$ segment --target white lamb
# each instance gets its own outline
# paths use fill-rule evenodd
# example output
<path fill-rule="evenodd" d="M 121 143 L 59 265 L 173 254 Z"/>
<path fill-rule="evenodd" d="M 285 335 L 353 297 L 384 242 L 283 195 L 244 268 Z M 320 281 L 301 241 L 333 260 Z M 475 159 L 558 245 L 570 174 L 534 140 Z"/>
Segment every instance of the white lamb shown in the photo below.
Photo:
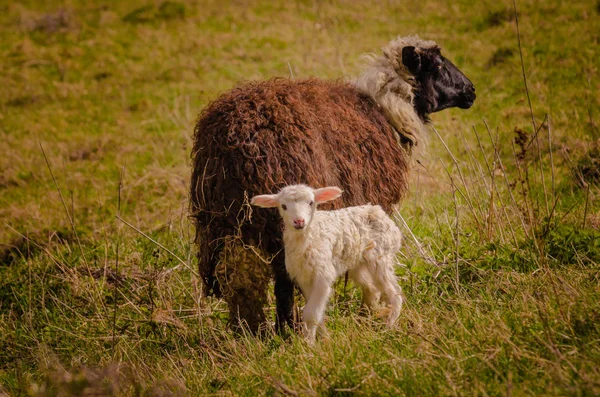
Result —
<path fill-rule="evenodd" d="M 395 258 L 401 246 L 401 232 L 379 205 L 366 205 L 346 208 L 333 211 L 316 211 L 317 205 L 338 198 L 343 191 L 337 187 L 329 187 L 314 189 L 305 185 L 286 186 L 277 194 L 254 196 L 250 204 L 266 208 L 277 207 L 284 221 L 285 228 L 283 234 L 286 270 L 300 288 L 306 300 L 303 315 L 304 328 L 308 339 L 311 343 L 315 341 L 317 325 L 323 327 L 324 313 L 335 279 L 348 272 L 349 278 L 361 286 L 363 290 L 363 304 L 373 307 L 379 299 L 380 292 L 384 293 L 391 308 L 387 321 L 387 326 L 392 327 L 399 315 L 402 304 L 401 290 L 394 273 Z"/>

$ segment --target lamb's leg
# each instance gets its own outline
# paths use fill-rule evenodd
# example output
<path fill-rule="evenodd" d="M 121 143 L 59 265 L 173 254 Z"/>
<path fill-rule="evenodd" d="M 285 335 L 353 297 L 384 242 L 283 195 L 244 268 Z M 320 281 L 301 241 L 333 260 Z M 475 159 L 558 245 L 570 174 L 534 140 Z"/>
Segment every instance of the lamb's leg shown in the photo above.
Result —
<path fill-rule="evenodd" d="M 369 264 L 369 270 L 374 280 L 378 287 L 385 295 L 390 306 L 390 310 L 387 321 L 387 325 L 391 328 L 397 319 L 401 310 L 403 300 L 401 292 L 401 287 L 397 284 L 397 279 L 394 273 L 394 256 L 385 256 L 379 257 L 376 251 L 374 250 L 365 255 L 365 257 Z"/>
<path fill-rule="evenodd" d="M 303 314 L 303 321 L 306 331 L 306 336 L 310 344 L 315 343 L 316 337 L 316 328 L 324 321 L 324 312 L 332 290 L 330 284 L 322 280 L 315 280 L 310 291 L 307 291 L 307 300 Z M 304 287 L 303 292 L 306 290 Z"/>
<path fill-rule="evenodd" d="M 387 327 L 392 328 L 398 317 L 400 313 L 402 307 L 403 299 L 401 293 L 401 287 L 394 283 L 390 283 L 384 287 L 384 290 L 391 308 L 387 321 Z"/>
<path fill-rule="evenodd" d="M 398 284 L 397 279 L 394 273 L 394 260 L 393 256 L 388 258 L 383 258 L 377 262 L 378 269 L 378 273 L 380 277 L 380 285 L 390 305 L 390 312 L 387 321 L 387 326 L 391 328 L 397 319 L 401 310 L 403 301 L 401 288 Z"/>
<path fill-rule="evenodd" d="M 380 291 L 376 287 L 369 271 L 364 266 L 360 266 L 349 271 L 349 275 L 350 279 L 357 283 L 362 289 L 362 305 L 366 306 L 367 308 L 372 309 L 376 307 L 380 297 Z"/>

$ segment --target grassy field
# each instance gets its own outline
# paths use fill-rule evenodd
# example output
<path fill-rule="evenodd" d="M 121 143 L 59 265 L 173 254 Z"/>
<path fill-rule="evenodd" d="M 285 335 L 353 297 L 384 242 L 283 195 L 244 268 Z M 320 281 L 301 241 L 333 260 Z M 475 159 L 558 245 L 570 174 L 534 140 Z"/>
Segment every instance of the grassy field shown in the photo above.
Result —
<path fill-rule="evenodd" d="M 565 1 L 518 0 L 520 50 L 512 1 L 251 1 L 136 0 L 124 2 L 30 0 L 0 4 L 0 396 L 37 395 L 415 395 L 600 395 L 600 165 L 600 4 L 597 0 Z M 326 316 L 330 335 L 312 348 L 296 337 L 234 335 L 227 327 L 227 310 L 222 301 L 202 297 L 200 281 L 196 278 L 192 228 L 186 214 L 192 127 L 201 108 L 238 82 L 275 76 L 349 78 L 361 70 L 360 54 L 376 51 L 395 36 L 413 34 L 436 41 L 477 86 L 478 99 L 469 111 L 449 110 L 433 115 L 428 146 L 414 166 L 410 196 L 401 204 L 397 218 L 406 236 L 399 272 L 407 303 L 394 330 L 387 330 L 378 314 L 359 314 L 360 291 L 339 285 Z"/>

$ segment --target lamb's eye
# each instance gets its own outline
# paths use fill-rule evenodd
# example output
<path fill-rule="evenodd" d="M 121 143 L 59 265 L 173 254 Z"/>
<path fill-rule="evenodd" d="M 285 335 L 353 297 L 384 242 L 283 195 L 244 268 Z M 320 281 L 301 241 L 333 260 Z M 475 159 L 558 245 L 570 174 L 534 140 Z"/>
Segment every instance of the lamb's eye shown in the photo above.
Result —
<path fill-rule="evenodd" d="M 287 206 L 284 204 L 282 204 L 282 208 L 284 211 L 287 210 Z"/>
<path fill-rule="evenodd" d="M 314 201 L 312 201 L 309 203 L 309 207 L 310 205 L 311 207 L 314 205 Z"/>

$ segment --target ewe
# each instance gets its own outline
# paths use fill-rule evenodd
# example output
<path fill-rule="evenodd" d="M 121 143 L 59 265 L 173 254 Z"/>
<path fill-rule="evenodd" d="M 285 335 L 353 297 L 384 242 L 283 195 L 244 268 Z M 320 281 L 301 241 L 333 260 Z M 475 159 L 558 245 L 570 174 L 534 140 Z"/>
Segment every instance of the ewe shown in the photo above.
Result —
<path fill-rule="evenodd" d="M 317 211 L 317 205 L 338 198 L 343 191 L 337 187 L 327 187 L 319 189 L 313 189 L 305 185 L 292 185 L 284 188 L 277 194 L 254 196 L 250 204 L 266 208 L 277 207 L 284 222 L 283 236 L 285 256 L 285 266 L 290 278 L 297 283 L 306 299 L 303 315 L 304 326 L 308 340 L 312 343 L 315 339 L 316 327 L 323 326 L 323 317 L 325 308 L 332 291 L 332 286 L 336 279 L 347 272 L 350 278 L 363 288 L 363 304 L 371 307 L 377 303 L 380 293 L 384 294 L 391 308 L 387 321 L 389 327 L 393 326 L 399 314 L 402 304 L 401 290 L 394 274 L 394 263 L 401 244 L 401 232 L 380 206 L 368 205 L 350 207 L 332 211 Z"/>
<path fill-rule="evenodd" d="M 301 182 L 314 186 L 340 186 L 347 194 L 330 206 L 335 209 L 369 202 L 380 205 L 388 214 L 406 193 L 410 159 L 414 146 L 424 146 L 424 130 L 430 114 L 449 107 L 469 108 L 475 99 L 474 86 L 460 70 L 442 55 L 436 43 L 412 37 L 398 37 L 382 49 L 382 55 L 370 57 L 370 66 L 355 81 L 308 79 L 304 80 L 274 79 L 243 84 L 225 93 L 203 109 L 195 128 L 192 154 L 193 170 L 190 186 L 190 214 L 195 225 L 198 265 L 206 295 L 222 296 L 228 302 L 232 324 L 243 322 L 254 332 L 266 321 L 264 309 L 270 280 L 274 277 L 278 331 L 286 324 L 293 325 L 294 287 L 285 270 L 279 218 L 270 212 L 257 213 L 250 218 L 244 216 L 246 198 Z M 261 258 L 271 258 L 271 268 L 265 266 Z"/>

